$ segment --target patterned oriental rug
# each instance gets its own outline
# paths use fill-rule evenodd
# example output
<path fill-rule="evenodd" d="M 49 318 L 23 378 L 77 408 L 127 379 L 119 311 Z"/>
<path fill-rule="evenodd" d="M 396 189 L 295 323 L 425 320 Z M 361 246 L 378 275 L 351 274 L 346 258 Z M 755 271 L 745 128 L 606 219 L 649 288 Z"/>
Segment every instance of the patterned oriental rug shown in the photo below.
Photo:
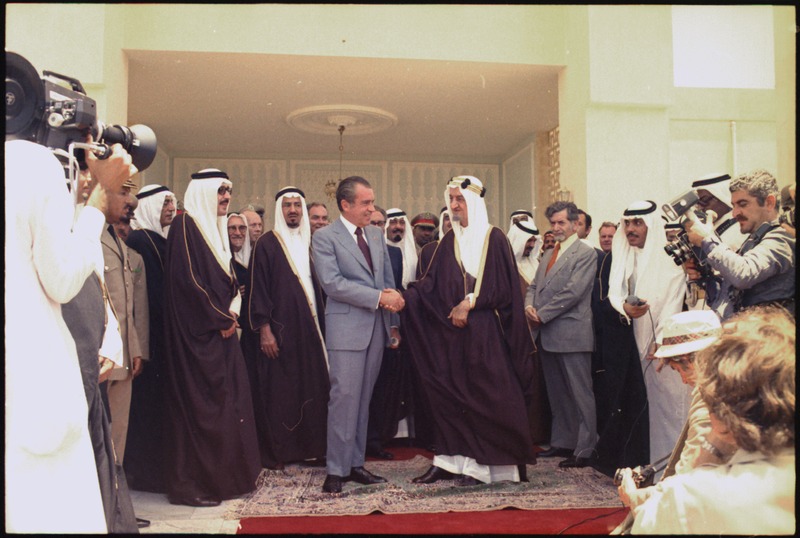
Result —
<path fill-rule="evenodd" d="M 589 467 L 577 469 L 560 469 L 557 465 L 560 458 L 539 458 L 538 463 L 527 467 L 529 483 L 503 482 L 473 486 L 458 486 L 456 480 L 443 480 L 427 485 L 412 484 L 411 479 L 424 473 L 432 463 L 429 458 L 417 454 L 412 460 L 398 461 L 368 461 L 365 466 L 369 471 L 387 479 L 387 483 L 367 486 L 352 482 L 345 482 L 342 493 L 333 495 L 320 491 L 326 475 L 326 469 L 289 464 L 284 470 L 262 470 L 256 490 L 225 515 L 225 519 L 278 516 L 328 516 L 365 515 L 375 512 L 395 514 L 492 511 L 507 508 L 530 510 L 584 508 L 622 508 L 616 489 L 610 478 Z"/>

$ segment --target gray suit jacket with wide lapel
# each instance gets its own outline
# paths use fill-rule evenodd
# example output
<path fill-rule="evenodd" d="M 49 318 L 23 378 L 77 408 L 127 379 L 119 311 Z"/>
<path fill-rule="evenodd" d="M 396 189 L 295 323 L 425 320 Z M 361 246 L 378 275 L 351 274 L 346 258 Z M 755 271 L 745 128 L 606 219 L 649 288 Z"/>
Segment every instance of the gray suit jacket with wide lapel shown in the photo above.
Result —
<path fill-rule="evenodd" d="M 541 335 L 541 345 L 545 350 L 553 352 L 593 352 L 594 342 L 591 308 L 591 293 L 597 266 L 597 259 L 594 249 L 577 239 L 572 245 L 559 255 L 550 271 L 546 273 L 547 266 L 552 256 L 552 250 L 545 253 L 526 294 L 525 304 L 533 306 L 544 323 L 533 331 L 533 336 Z"/>
<path fill-rule="evenodd" d="M 312 236 L 312 252 L 315 268 L 321 285 L 327 296 L 326 309 L 326 347 L 331 350 L 355 350 L 366 349 L 370 341 L 371 329 L 381 292 L 385 288 L 394 288 L 394 279 L 388 252 L 382 232 L 376 227 L 367 225 L 364 229 L 371 256 L 374 273 L 370 269 L 360 249 L 340 218 L 330 225 L 319 230 Z M 381 309 L 380 314 L 385 325 L 387 342 L 390 335 L 390 327 L 396 324 L 398 316 Z"/>

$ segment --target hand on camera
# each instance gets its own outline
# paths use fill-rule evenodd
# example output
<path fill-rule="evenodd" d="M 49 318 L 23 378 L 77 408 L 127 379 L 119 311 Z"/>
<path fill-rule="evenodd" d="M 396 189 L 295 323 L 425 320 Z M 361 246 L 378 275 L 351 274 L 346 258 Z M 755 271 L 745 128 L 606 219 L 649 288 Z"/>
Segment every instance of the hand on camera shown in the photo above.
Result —
<path fill-rule="evenodd" d="M 689 281 L 696 281 L 701 279 L 701 273 L 697 270 L 696 265 L 694 260 L 690 258 L 685 261 L 681 266 L 683 269 Z"/>
<path fill-rule="evenodd" d="M 652 493 L 653 489 L 648 487 L 639 489 L 633 477 L 633 470 L 629 468 L 625 468 L 618 471 L 618 475 L 621 479 L 621 483 L 618 487 L 618 493 L 621 500 L 626 507 L 634 508 L 642 504 Z"/>
<path fill-rule="evenodd" d="M 120 190 L 124 182 L 134 175 L 138 172 L 137 168 L 132 163 L 132 159 L 129 153 L 123 148 L 121 144 L 115 144 L 110 148 L 111 152 L 110 157 L 103 159 L 98 159 L 91 150 L 86 152 L 86 161 L 92 176 L 97 180 L 100 186 L 111 192 L 116 192 Z M 92 144 L 92 139 L 90 135 L 88 142 Z"/>
<path fill-rule="evenodd" d="M 713 235 L 714 233 L 713 221 L 716 216 L 714 212 L 709 210 L 707 214 L 706 222 L 702 222 L 692 211 L 687 212 L 688 218 L 684 225 L 687 232 L 687 237 L 693 246 L 699 247 L 704 239 Z"/>

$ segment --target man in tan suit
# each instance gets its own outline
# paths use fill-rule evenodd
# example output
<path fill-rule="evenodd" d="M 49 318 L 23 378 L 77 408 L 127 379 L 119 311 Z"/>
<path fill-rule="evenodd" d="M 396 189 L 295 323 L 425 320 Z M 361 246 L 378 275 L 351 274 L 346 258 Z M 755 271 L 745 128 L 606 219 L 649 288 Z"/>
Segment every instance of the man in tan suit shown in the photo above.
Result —
<path fill-rule="evenodd" d="M 148 322 L 146 287 L 143 263 L 137 266 L 137 273 L 133 272 L 128 248 L 114 230 L 113 223 L 109 223 L 101 235 L 101 242 L 103 251 L 105 280 L 112 306 L 117 318 L 123 343 L 123 367 L 115 366 L 109 379 L 107 389 L 112 425 L 112 437 L 118 462 L 122 464 L 125 451 L 133 379 L 141 372 L 142 364 L 148 349 Z M 136 203 L 135 198 L 129 191 L 136 186 L 131 182 L 124 184 L 128 189 L 128 199 L 126 203 L 126 213 L 131 216 Z M 142 293 L 136 294 L 136 287 L 141 287 Z"/>

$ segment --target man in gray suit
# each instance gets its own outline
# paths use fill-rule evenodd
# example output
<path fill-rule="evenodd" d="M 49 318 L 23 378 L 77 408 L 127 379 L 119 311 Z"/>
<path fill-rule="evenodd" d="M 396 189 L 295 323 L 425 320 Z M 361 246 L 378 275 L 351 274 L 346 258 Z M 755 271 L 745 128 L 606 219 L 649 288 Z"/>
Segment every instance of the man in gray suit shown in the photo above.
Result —
<path fill-rule="evenodd" d="M 325 319 L 331 389 L 328 409 L 327 438 L 327 475 L 323 488 L 325 492 L 340 493 L 343 483 L 351 480 L 364 484 L 382 483 L 386 480 L 364 469 L 369 408 L 373 388 L 380 369 L 383 351 L 393 336 L 399 340 L 397 312 L 405 305 L 402 296 L 394 287 L 394 276 L 385 240 L 379 228 L 369 225 L 374 206 L 374 193 L 368 181 L 358 176 L 350 176 L 339 183 L 335 197 L 342 217 L 312 235 L 312 255 L 319 281 L 327 296 Z"/>
<path fill-rule="evenodd" d="M 594 345 L 591 305 L 591 294 L 597 261 L 594 249 L 578 239 L 576 232 L 579 215 L 577 207 L 572 202 L 556 202 L 548 207 L 545 214 L 550 222 L 557 245 L 545 253 L 527 292 L 525 302 L 526 315 L 533 324 L 533 335 L 539 348 L 552 415 L 551 449 L 541 454 L 545 456 L 569 456 L 558 465 L 563 468 L 587 466 L 591 461 L 597 440 L 596 414 L 591 375 L 591 355 Z"/>

